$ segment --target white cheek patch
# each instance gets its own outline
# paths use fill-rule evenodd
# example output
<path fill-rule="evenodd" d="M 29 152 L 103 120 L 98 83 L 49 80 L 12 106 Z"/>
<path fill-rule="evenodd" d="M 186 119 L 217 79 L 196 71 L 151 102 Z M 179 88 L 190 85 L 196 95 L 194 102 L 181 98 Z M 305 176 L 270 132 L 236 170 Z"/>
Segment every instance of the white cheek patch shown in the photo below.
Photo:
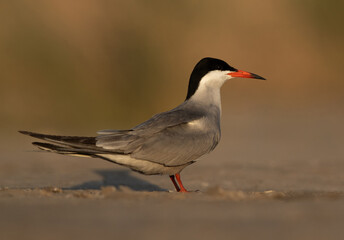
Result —
<path fill-rule="evenodd" d="M 201 89 L 204 85 L 205 86 L 216 88 L 220 88 L 223 85 L 225 81 L 231 78 L 228 74 L 231 71 L 226 71 L 214 70 L 205 75 L 200 82 L 199 88 L 200 87 Z"/>

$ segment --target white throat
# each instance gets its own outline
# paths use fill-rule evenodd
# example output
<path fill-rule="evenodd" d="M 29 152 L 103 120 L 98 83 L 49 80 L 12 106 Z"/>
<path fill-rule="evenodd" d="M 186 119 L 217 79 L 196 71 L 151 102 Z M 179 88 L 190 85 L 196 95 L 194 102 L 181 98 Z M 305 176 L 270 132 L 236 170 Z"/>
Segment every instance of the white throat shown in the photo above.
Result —
<path fill-rule="evenodd" d="M 218 106 L 220 110 L 221 108 L 221 99 L 220 90 L 222 86 L 227 80 L 231 78 L 231 77 L 227 75 L 230 71 L 224 71 L 216 70 L 210 72 L 203 77 L 200 82 L 198 88 L 194 94 L 189 100 L 195 102 L 200 103 L 206 105 L 213 105 Z"/>

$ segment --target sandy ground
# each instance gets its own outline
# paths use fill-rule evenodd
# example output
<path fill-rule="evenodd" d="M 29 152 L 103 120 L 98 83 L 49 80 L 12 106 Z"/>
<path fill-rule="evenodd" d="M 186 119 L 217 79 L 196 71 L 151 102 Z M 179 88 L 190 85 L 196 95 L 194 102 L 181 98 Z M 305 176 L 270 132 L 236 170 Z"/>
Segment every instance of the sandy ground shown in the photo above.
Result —
<path fill-rule="evenodd" d="M 138 192 L 125 188 L 106 187 L 99 190 L 62 190 L 58 188 L 2 190 L 0 191 L 2 239 L 96 239 L 101 238 L 124 239 L 223 239 L 340 239 L 340 234 L 342 230 L 344 204 L 342 193 L 309 193 L 275 192 L 271 191 L 259 192 L 226 191 L 220 188 L 214 188 L 202 193 L 181 194 L 165 192 Z"/>
<path fill-rule="evenodd" d="M 343 163 L 342 159 L 293 159 L 289 154 L 276 161 L 271 157 L 265 159 L 256 154 L 242 152 L 244 148 L 234 144 L 234 148 L 226 148 L 231 138 L 225 135 L 226 140 L 216 150 L 182 172 L 182 176 L 185 186 L 193 192 L 186 194 L 176 193 L 168 177 L 164 176 L 144 176 L 101 160 L 85 158 L 70 157 L 54 154 L 38 152 L 30 144 L 30 139 L 18 134 L 2 144 L 2 153 L 0 165 L 0 239 L 154 239 L 341 239 L 344 233 L 343 227 L 344 217 L 344 190 Z"/>

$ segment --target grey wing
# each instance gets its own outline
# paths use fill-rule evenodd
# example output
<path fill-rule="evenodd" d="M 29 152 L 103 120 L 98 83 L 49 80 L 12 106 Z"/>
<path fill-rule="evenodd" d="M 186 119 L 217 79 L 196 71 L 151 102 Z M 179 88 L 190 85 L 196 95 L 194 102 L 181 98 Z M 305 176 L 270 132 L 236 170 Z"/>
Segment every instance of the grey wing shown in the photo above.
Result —
<path fill-rule="evenodd" d="M 118 153 L 125 154 L 130 154 L 133 150 L 133 143 L 139 141 L 140 137 L 134 134 L 133 130 L 101 130 L 103 131 L 98 131 L 99 136 L 96 137 L 96 146 L 111 151 Z"/>
<path fill-rule="evenodd" d="M 219 141 L 220 135 L 217 131 L 203 131 L 187 124 L 180 124 L 180 125 L 164 129 L 164 130 L 157 133 L 146 139 L 131 155 L 134 158 L 147 160 L 159 163 L 168 166 L 174 166 L 183 165 L 196 159 L 214 149 Z"/>
<path fill-rule="evenodd" d="M 203 117 L 205 115 L 198 111 L 193 111 L 190 109 L 185 109 L 175 108 L 173 110 L 155 115 L 152 118 L 133 128 L 133 130 L 139 134 L 144 133 L 142 134 L 147 135 L 149 133 L 155 133 L 160 131 L 166 128 L 176 126 L 193 121 L 194 121 Z"/>
<path fill-rule="evenodd" d="M 196 128 L 187 123 L 194 121 L 200 121 L 204 117 L 200 112 L 186 111 L 182 109 L 175 109 L 168 112 L 157 114 L 147 121 L 137 126 L 130 130 L 120 131 L 104 131 L 102 135 L 98 136 L 96 145 L 111 151 L 128 154 L 135 158 L 147 160 L 171 166 L 181 165 L 194 160 L 204 154 L 212 150 L 217 144 L 219 137 L 219 133 L 215 132 L 204 131 L 199 128 Z"/>

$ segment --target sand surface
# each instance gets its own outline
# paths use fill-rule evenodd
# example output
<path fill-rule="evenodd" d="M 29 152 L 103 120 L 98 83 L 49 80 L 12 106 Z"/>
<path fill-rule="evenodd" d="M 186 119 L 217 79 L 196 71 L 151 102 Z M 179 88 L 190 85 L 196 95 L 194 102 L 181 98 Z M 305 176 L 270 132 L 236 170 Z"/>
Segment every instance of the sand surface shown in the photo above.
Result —
<path fill-rule="evenodd" d="M 182 176 L 185 186 L 192 192 L 188 194 L 176 193 L 168 177 L 164 176 L 144 176 L 101 160 L 84 158 L 70 157 L 35 151 L 26 137 L 16 139 L 23 150 L 18 152 L 17 146 L 2 144 L 4 154 L 1 160 L 0 177 L 0 239 L 181 239 L 341 239 L 343 233 L 344 211 L 343 164 L 340 159 L 316 160 L 294 160 L 287 155 L 288 161 L 272 161 L 271 159 L 228 157 L 227 148 L 221 146 L 213 153 L 204 157 L 200 161 L 184 170 Z"/>
<path fill-rule="evenodd" d="M 133 191 L 126 187 L 120 188 L 106 187 L 99 190 L 63 190 L 59 188 L 0 190 L 1 218 L 1 239 L 98 239 L 99 237 L 107 239 L 195 239 L 339 239 L 342 229 L 344 204 L 343 193 L 319 193 L 275 192 L 271 191 L 259 192 L 226 191 L 220 188 L 211 188 L 203 193 L 182 194 L 165 192 L 141 192 Z"/>

